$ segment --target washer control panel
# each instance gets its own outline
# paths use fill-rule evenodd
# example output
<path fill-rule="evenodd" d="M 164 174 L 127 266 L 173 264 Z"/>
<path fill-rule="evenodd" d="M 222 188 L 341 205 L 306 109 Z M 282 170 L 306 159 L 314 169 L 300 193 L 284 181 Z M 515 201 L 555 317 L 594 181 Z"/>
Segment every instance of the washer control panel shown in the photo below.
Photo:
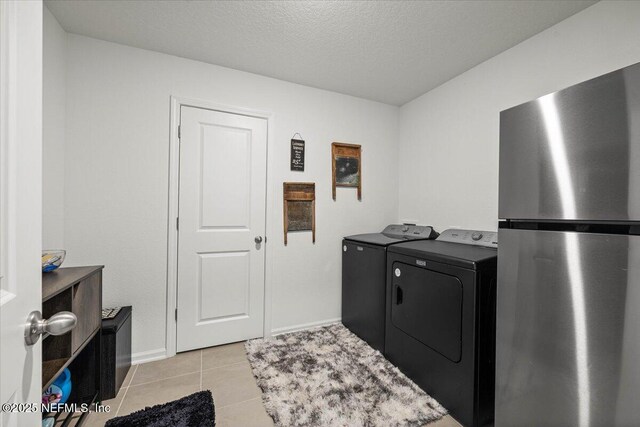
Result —
<path fill-rule="evenodd" d="M 497 248 L 498 244 L 498 233 L 496 232 L 475 230 L 455 229 L 447 229 L 441 233 L 437 240 L 442 241 L 465 244 L 488 247 Z"/>
<path fill-rule="evenodd" d="M 393 224 L 386 226 L 382 233 L 387 236 L 396 238 L 413 239 L 434 239 L 439 235 L 434 231 L 432 227 L 409 224 Z"/>

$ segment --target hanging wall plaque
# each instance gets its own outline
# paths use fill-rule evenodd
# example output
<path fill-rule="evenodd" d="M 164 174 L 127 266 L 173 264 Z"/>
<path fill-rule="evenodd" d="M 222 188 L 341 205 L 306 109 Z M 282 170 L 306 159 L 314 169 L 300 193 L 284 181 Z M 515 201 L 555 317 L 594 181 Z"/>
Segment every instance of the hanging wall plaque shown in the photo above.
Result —
<path fill-rule="evenodd" d="M 312 242 L 315 243 L 315 183 L 300 183 L 284 182 L 283 187 L 284 230 L 284 242 L 287 246 L 287 235 L 289 231 L 312 231 Z"/>
<path fill-rule="evenodd" d="M 361 146 L 359 145 L 333 142 L 332 145 L 332 191 L 333 199 L 336 200 L 336 187 L 352 187 L 357 188 L 357 194 L 358 200 L 361 200 Z"/>
<path fill-rule="evenodd" d="M 304 171 L 305 155 L 305 141 L 300 139 L 291 139 L 291 155 L 290 159 L 291 165 L 291 171 Z"/>

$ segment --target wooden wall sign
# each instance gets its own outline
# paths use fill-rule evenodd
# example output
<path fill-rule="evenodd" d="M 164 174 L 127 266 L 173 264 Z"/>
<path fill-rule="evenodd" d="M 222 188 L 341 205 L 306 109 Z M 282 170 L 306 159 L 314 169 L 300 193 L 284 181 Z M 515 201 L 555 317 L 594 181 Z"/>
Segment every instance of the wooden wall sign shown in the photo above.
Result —
<path fill-rule="evenodd" d="M 312 242 L 315 243 L 315 183 L 303 183 L 283 182 L 283 189 L 284 228 L 284 242 L 287 246 L 287 233 L 290 231 L 312 231 Z"/>
<path fill-rule="evenodd" d="M 353 187 L 357 188 L 357 194 L 358 200 L 361 200 L 361 146 L 359 145 L 334 142 L 332 145 L 332 191 L 333 199 L 336 200 L 336 187 Z"/>
<path fill-rule="evenodd" d="M 291 139 L 291 154 L 290 158 L 291 166 L 291 171 L 304 171 L 305 153 L 305 141 L 300 139 Z"/>

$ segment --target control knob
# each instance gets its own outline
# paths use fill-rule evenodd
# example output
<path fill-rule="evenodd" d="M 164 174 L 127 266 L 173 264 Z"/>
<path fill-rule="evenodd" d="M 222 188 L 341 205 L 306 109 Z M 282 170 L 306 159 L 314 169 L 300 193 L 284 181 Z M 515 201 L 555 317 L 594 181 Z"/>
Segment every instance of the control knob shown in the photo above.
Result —
<path fill-rule="evenodd" d="M 471 236 L 474 241 L 478 241 L 482 239 L 483 235 L 481 232 L 476 232 L 472 233 L 472 236 Z"/>

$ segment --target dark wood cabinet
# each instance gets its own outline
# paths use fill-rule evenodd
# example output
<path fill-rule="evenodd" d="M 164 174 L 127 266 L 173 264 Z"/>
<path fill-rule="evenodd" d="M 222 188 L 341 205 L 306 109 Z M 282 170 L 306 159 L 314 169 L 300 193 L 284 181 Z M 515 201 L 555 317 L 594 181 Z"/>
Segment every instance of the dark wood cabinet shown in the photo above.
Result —
<path fill-rule="evenodd" d="M 43 340 L 42 355 L 42 379 L 43 391 L 47 389 L 66 367 L 70 369 L 72 384 L 72 391 L 67 403 L 90 404 L 100 401 L 101 325 L 102 293 L 102 266 L 62 268 L 50 273 L 43 273 L 42 286 L 43 303 L 42 310 L 45 319 L 61 311 L 71 311 L 78 317 L 78 323 L 71 332 L 60 336 L 45 336 Z M 82 425 L 86 412 L 77 421 L 75 425 Z M 56 417 L 70 416 L 70 414 L 57 413 Z"/>
<path fill-rule="evenodd" d="M 102 283 L 101 271 L 97 271 L 73 286 L 72 311 L 78 318 L 78 324 L 71 333 L 72 339 L 72 351 L 75 352 L 100 328 L 101 322 L 101 281 Z"/>

